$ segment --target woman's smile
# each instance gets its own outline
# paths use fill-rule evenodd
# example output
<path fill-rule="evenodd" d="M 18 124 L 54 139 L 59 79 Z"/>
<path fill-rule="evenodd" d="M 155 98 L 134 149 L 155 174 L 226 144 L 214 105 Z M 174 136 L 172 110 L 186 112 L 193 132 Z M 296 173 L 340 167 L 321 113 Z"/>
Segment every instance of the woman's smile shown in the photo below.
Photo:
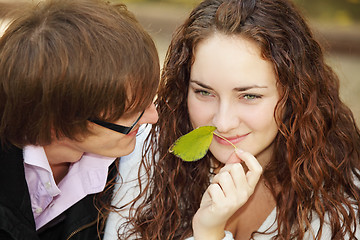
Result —
<path fill-rule="evenodd" d="M 231 145 L 231 143 L 235 145 L 236 144 L 240 142 L 246 138 L 250 133 L 246 133 L 248 134 L 233 136 L 235 137 L 227 137 L 221 136 L 224 138 L 219 137 L 215 133 L 213 138 L 220 144 L 225 145 Z"/>

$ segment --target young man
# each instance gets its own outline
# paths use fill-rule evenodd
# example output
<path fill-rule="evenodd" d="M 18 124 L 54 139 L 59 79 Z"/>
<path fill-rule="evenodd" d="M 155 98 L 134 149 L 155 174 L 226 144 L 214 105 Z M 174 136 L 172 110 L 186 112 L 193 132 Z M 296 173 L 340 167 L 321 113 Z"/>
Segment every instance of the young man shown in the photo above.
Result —
<path fill-rule="evenodd" d="M 17 14 L 0 40 L 0 139 L 1 143 L 0 156 L 0 239 L 88 239 L 97 239 L 102 233 L 97 230 L 104 221 L 104 210 L 108 205 L 107 196 L 99 199 L 96 194 L 102 191 L 109 180 L 114 174 L 108 176 L 108 172 L 115 158 L 129 154 L 135 148 L 136 134 L 140 125 L 146 123 L 155 123 L 158 117 L 153 102 L 159 79 L 159 61 L 155 46 L 150 37 L 123 5 L 112 5 L 99 0 L 47 0 L 36 5 L 25 5 Z"/>

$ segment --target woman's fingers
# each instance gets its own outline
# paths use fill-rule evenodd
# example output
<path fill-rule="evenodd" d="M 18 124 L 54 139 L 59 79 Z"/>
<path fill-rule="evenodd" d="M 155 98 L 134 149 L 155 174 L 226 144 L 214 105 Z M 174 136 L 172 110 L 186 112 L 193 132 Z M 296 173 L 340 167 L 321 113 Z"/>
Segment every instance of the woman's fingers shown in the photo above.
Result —
<path fill-rule="evenodd" d="M 244 170 L 243 166 L 239 163 L 226 164 L 213 179 L 212 183 L 218 183 L 223 190 L 226 196 L 232 193 L 237 192 L 243 198 L 252 194 L 259 180 L 262 173 L 262 168 L 256 158 L 251 154 L 247 152 L 239 151 L 235 151 L 230 157 L 229 159 L 238 159 L 236 162 L 242 161 L 246 166 L 247 170 Z"/>
<path fill-rule="evenodd" d="M 217 203 L 222 202 L 225 197 L 225 195 L 220 185 L 216 183 L 212 183 L 208 188 L 205 194 L 207 193 L 208 195 L 207 197 L 210 199 L 206 199 L 212 202 Z"/>
<path fill-rule="evenodd" d="M 250 187 L 255 188 L 255 187 L 257 183 L 258 182 L 263 170 L 261 165 L 260 164 L 254 156 L 248 152 L 240 151 L 237 149 L 236 148 L 235 153 L 241 160 L 243 160 L 246 165 L 248 169 L 247 173 L 246 174 L 247 180 Z"/>
<path fill-rule="evenodd" d="M 204 194 L 199 209 L 195 215 L 193 221 L 194 236 L 209 233 L 214 236 L 215 232 L 220 233 L 219 237 L 222 237 L 226 223 L 233 214 L 248 201 L 254 190 L 262 172 L 262 169 L 256 158 L 249 153 L 241 152 L 237 151 L 232 154 L 229 159 L 229 163 L 220 169 L 219 173 L 214 176 L 212 182 Z M 241 162 L 246 165 L 246 167 L 241 164 Z"/>
<path fill-rule="evenodd" d="M 215 184 L 219 185 L 225 197 L 228 197 L 236 191 L 236 188 L 235 183 L 233 177 L 230 172 L 231 170 L 229 171 L 223 171 L 218 173 L 213 179 L 212 183 Z"/>
<path fill-rule="evenodd" d="M 244 161 L 236 154 L 236 150 L 239 153 L 243 151 L 239 149 L 235 149 L 234 153 L 230 155 L 230 156 L 226 163 L 227 164 L 241 163 Z"/>

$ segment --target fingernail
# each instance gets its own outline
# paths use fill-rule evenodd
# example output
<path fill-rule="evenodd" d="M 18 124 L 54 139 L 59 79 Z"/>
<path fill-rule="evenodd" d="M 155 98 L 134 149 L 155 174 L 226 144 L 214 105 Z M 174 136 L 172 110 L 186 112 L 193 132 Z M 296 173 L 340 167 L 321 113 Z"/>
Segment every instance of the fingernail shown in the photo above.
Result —
<path fill-rule="evenodd" d="M 235 152 L 239 154 L 243 152 L 245 152 L 241 149 L 237 148 L 236 147 Z"/>

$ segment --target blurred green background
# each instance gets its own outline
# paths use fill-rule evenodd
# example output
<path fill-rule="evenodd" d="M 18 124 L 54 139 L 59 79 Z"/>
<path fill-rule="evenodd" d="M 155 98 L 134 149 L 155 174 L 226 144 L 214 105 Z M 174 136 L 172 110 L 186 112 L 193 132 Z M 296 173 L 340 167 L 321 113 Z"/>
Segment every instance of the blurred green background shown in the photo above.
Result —
<path fill-rule="evenodd" d="M 324 22 L 334 22 L 345 26 L 353 24 L 360 21 L 360 0 L 293 0 L 298 6 L 302 7 L 304 12 L 309 16 L 314 19 Z"/>
<path fill-rule="evenodd" d="M 360 0 L 293 0 L 295 4 L 299 6 L 307 15 L 313 18 L 323 21 L 330 22 L 335 22 L 334 21 L 343 25 L 348 25 L 360 20 Z M 175 5 L 193 7 L 201 1 L 199 0 L 123 0 L 125 1 L 117 0 L 112 0 L 116 2 L 137 3 L 166 3 Z"/>
<path fill-rule="evenodd" d="M 315 36 L 326 51 L 326 57 L 328 64 L 332 66 L 339 76 L 341 81 L 341 96 L 343 100 L 352 110 L 359 126 L 360 124 L 360 0 L 293 0 L 307 19 L 309 24 L 312 28 Z M 173 32 L 183 21 L 190 12 L 192 8 L 198 4 L 201 0 L 112 0 L 112 1 L 125 3 L 130 11 L 134 13 L 140 22 L 153 37 L 158 48 L 161 62 L 162 63 Z"/>

